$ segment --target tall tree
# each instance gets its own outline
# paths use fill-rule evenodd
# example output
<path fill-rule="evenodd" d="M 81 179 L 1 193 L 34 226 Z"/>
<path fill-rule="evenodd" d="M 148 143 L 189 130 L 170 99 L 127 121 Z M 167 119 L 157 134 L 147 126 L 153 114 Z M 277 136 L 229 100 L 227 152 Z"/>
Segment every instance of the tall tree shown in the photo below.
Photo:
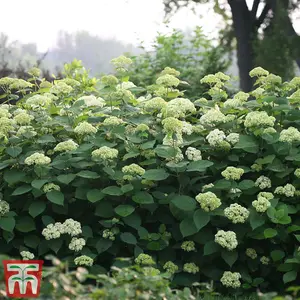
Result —
<path fill-rule="evenodd" d="M 255 46 L 261 37 L 259 33 L 262 29 L 268 28 L 270 33 L 273 28 L 273 34 L 278 26 L 274 26 L 280 24 L 280 30 L 276 32 L 277 36 L 285 38 L 289 49 L 289 53 L 300 68 L 300 55 L 299 51 L 295 51 L 295 42 L 299 44 L 299 38 L 293 26 L 290 15 L 298 6 L 300 0 L 253 0 L 250 6 L 249 1 L 243 0 L 227 0 L 227 6 L 220 5 L 219 0 L 212 0 L 215 4 L 215 11 L 226 17 L 230 10 L 232 22 L 228 23 L 236 40 L 237 57 L 239 70 L 240 84 L 241 89 L 245 91 L 251 91 L 253 84 L 248 72 L 256 65 L 256 59 Z M 164 0 L 166 12 L 169 13 L 178 10 L 180 7 L 188 5 L 190 3 L 207 3 L 209 0 Z M 276 54 L 284 56 L 288 54 L 280 49 L 281 53 Z M 268 50 L 272 51 L 272 48 Z"/>

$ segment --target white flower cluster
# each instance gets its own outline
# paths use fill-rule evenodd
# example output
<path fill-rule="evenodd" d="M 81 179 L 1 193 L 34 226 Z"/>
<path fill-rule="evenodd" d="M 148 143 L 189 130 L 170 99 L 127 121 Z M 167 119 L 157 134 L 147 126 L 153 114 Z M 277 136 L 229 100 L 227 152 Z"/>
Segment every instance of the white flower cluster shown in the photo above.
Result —
<path fill-rule="evenodd" d="M 193 241 L 184 241 L 181 246 L 181 250 L 182 249 L 187 252 L 195 251 L 196 250 L 195 246 L 195 242 Z"/>
<path fill-rule="evenodd" d="M 73 237 L 71 240 L 70 244 L 69 245 L 69 249 L 72 250 L 76 252 L 81 251 L 86 244 L 86 242 L 83 238 L 79 238 Z"/>
<path fill-rule="evenodd" d="M 247 248 L 246 251 L 246 255 L 252 259 L 256 259 L 257 257 L 257 253 L 255 249 L 251 248 Z"/>
<path fill-rule="evenodd" d="M 183 146 L 183 138 L 181 133 L 177 133 L 173 134 L 168 134 L 164 137 L 163 141 L 163 145 L 175 147 L 179 147 Z M 183 157 L 182 158 L 183 160 Z"/>
<path fill-rule="evenodd" d="M 46 156 L 42 153 L 34 153 L 25 159 L 24 163 L 27 165 L 46 165 L 50 164 L 51 160 L 48 156 Z"/>
<path fill-rule="evenodd" d="M 239 288 L 241 285 L 240 278 L 241 280 L 241 274 L 237 272 L 224 271 L 222 278 L 220 280 L 222 284 L 223 285 L 227 287 L 235 288 Z"/>
<path fill-rule="evenodd" d="M 80 97 L 77 101 L 84 101 L 85 106 L 90 107 L 99 107 L 101 108 L 105 106 L 105 100 L 100 97 L 96 98 L 94 95 L 90 95 L 88 96 L 84 96 Z"/>
<path fill-rule="evenodd" d="M 240 223 L 245 223 L 249 216 L 250 212 L 244 207 L 236 203 L 232 204 L 229 207 L 225 208 L 224 213 L 225 217 L 226 217 L 230 220 L 235 224 Z"/>
<path fill-rule="evenodd" d="M 165 263 L 163 267 L 164 270 L 166 270 L 166 272 L 172 274 L 177 273 L 175 272 L 179 270 L 177 269 L 179 269 L 177 265 L 170 261 L 169 261 Z"/>
<path fill-rule="evenodd" d="M 62 81 L 58 81 L 60 82 L 56 82 L 52 87 L 51 86 L 50 93 L 58 95 L 64 94 L 68 94 L 72 92 L 73 90 L 73 88 L 69 85 Z"/>
<path fill-rule="evenodd" d="M 25 103 L 26 105 L 27 106 L 33 109 L 44 109 L 48 107 L 52 102 L 51 98 L 48 97 L 43 95 L 34 95 L 27 99 Z"/>
<path fill-rule="evenodd" d="M 162 124 L 165 132 L 169 134 L 177 133 L 181 133 L 183 127 L 183 123 L 179 120 L 173 117 L 167 117 L 167 118 L 162 120 Z"/>
<path fill-rule="evenodd" d="M 112 241 L 116 240 L 115 239 L 116 232 L 114 230 L 106 229 L 105 229 L 102 234 L 102 237 L 106 239 L 108 239 Z"/>
<path fill-rule="evenodd" d="M 113 116 L 107 118 L 103 121 L 103 125 L 106 126 L 117 126 L 123 124 L 124 122 L 123 120 L 117 117 Z"/>
<path fill-rule="evenodd" d="M 180 80 L 173 75 L 168 74 L 164 74 L 164 75 L 159 76 L 157 80 L 156 79 L 156 84 L 161 85 L 167 87 L 177 87 L 179 85 L 180 81 Z"/>
<path fill-rule="evenodd" d="M 257 68 L 252 69 L 249 74 L 251 78 L 252 77 L 256 77 L 267 76 L 269 75 L 269 72 L 266 70 L 260 67 L 255 67 Z"/>
<path fill-rule="evenodd" d="M 188 273 L 195 274 L 199 272 L 199 267 L 194 263 L 185 263 L 183 266 L 183 271 Z"/>
<path fill-rule="evenodd" d="M 60 191 L 60 187 L 57 185 L 53 183 L 48 183 L 43 186 L 43 191 L 46 193 L 53 191 Z"/>
<path fill-rule="evenodd" d="M 294 197 L 296 190 L 296 188 L 291 184 L 287 184 L 284 186 L 280 186 L 276 188 L 274 192 L 275 194 L 284 195 L 287 197 Z"/>
<path fill-rule="evenodd" d="M 297 168 L 294 173 L 294 175 L 298 178 L 300 178 L 300 168 Z"/>
<path fill-rule="evenodd" d="M 218 129 L 214 129 L 208 134 L 206 138 L 208 142 L 211 146 L 215 147 L 219 145 L 226 139 L 226 136 L 224 132 Z"/>
<path fill-rule="evenodd" d="M 96 128 L 92 125 L 85 121 L 84 121 L 80 123 L 75 127 L 74 132 L 78 134 L 78 135 L 82 135 L 95 134 L 97 132 L 97 128 Z"/>
<path fill-rule="evenodd" d="M 212 192 L 207 192 L 203 193 L 199 193 L 196 197 L 196 200 L 200 205 L 203 210 L 207 212 L 212 211 L 216 209 L 221 206 L 221 200 Z"/>
<path fill-rule="evenodd" d="M 10 207 L 9 203 L 3 200 L 0 200 L 0 217 L 5 215 L 5 214 L 9 212 L 10 208 Z"/>
<path fill-rule="evenodd" d="M 27 138 L 32 137 L 37 135 L 37 133 L 32 126 L 21 126 L 16 133 L 16 136 L 20 137 L 22 136 L 26 136 Z"/>
<path fill-rule="evenodd" d="M 134 163 L 127 166 L 124 166 L 122 169 L 122 171 L 125 175 L 123 177 L 124 180 L 131 180 L 136 176 L 140 176 L 144 175 L 145 171 L 145 169 L 144 169 L 138 165 Z"/>
<path fill-rule="evenodd" d="M 30 123 L 34 118 L 34 117 L 25 112 L 26 113 L 20 113 L 14 116 L 16 117 L 13 118 L 16 123 L 20 125 L 26 125 L 30 124 Z"/>
<path fill-rule="evenodd" d="M 94 261 L 93 260 L 91 257 L 85 255 L 81 255 L 83 256 L 76 257 L 74 260 L 75 265 L 84 266 L 92 266 Z"/>
<path fill-rule="evenodd" d="M 270 258 L 266 257 L 267 256 L 263 256 L 260 258 L 260 262 L 264 265 L 268 265 L 270 262 Z"/>
<path fill-rule="evenodd" d="M 30 260 L 34 259 L 34 254 L 28 251 L 21 251 L 20 254 L 23 260 Z"/>
<path fill-rule="evenodd" d="M 118 157 L 118 151 L 119 150 L 115 149 L 105 146 L 102 147 L 93 151 L 92 152 L 91 154 L 93 159 L 100 159 L 105 161 L 112 160 Z"/>
<path fill-rule="evenodd" d="M 257 212 L 262 213 L 266 211 L 271 205 L 270 199 L 271 201 L 274 197 L 272 193 L 264 192 L 262 192 L 258 194 L 258 198 L 252 202 L 252 206 L 254 207 Z"/>
<path fill-rule="evenodd" d="M 232 145 L 234 145 L 238 143 L 239 141 L 239 134 L 237 133 L 231 133 L 226 137 L 226 141 L 230 143 Z"/>
<path fill-rule="evenodd" d="M 215 108 L 216 109 L 211 109 L 203 115 L 200 118 L 200 124 L 206 127 L 214 127 L 220 124 L 226 123 L 227 122 L 227 118 L 226 117 L 219 109 Z"/>
<path fill-rule="evenodd" d="M 147 101 L 144 105 L 144 110 L 148 112 L 154 113 L 155 112 L 159 112 L 164 108 L 166 107 L 167 103 L 163 98 L 159 97 L 155 97 Z"/>
<path fill-rule="evenodd" d="M 286 142 L 292 144 L 294 142 L 300 142 L 300 132 L 297 128 L 291 127 L 287 128 L 289 129 L 285 129 L 280 132 L 280 134 L 279 141 L 284 142 Z"/>
<path fill-rule="evenodd" d="M 237 240 L 236 233 L 232 231 L 228 231 L 220 230 L 216 233 L 215 238 L 215 242 L 222 246 L 224 248 L 225 248 L 230 251 L 236 248 L 238 244 Z"/>
<path fill-rule="evenodd" d="M 180 72 L 173 68 L 167 67 L 165 67 L 163 71 L 162 70 L 161 75 L 165 75 L 167 74 L 172 75 L 176 77 L 178 77 L 180 74 Z"/>
<path fill-rule="evenodd" d="M 42 234 L 45 238 L 47 240 L 55 239 L 59 238 L 62 234 L 67 234 L 73 237 L 78 235 L 82 233 L 81 225 L 79 222 L 72 219 L 68 219 L 63 223 L 57 222 L 54 224 L 48 224 L 46 228 L 43 229 Z"/>
<path fill-rule="evenodd" d="M 191 135 L 193 133 L 194 129 L 193 125 L 190 124 L 190 123 L 183 121 L 182 122 L 182 133 L 184 134 Z"/>
<path fill-rule="evenodd" d="M 193 147 L 188 147 L 185 153 L 188 159 L 188 160 L 193 161 L 197 161 L 202 160 L 202 158 L 201 151 Z"/>
<path fill-rule="evenodd" d="M 69 140 L 62 142 L 58 143 L 55 147 L 54 150 L 54 152 L 67 152 L 76 150 L 78 148 L 78 144 L 73 141 L 74 140 L 69 139 Z"/>
<path fill-rule="evenodd" d="M 4 106 L 0 106 L 0 118 L 4 117 L 6 118 L 10 118 L 11 116 L 11 114 L 10 114 L 8 109 L 4 108 L 2 107 Z"/>
<path fill-rule="evenodd" d="M 263 176 L 261 176 L 256 180 L 255 185 L 256 186 L 263 190 L 264 189 L 271 188 L 272 184 L 271 186 L 271 181 L 268 177 L 261 175 Z"/>
<path fill-rule="evenodd" d="M 242 175 L 244 174 L 244 170 L 243 169 L 230 166 L 229 166 L 221 173 L 223 177 L 227 180 L 240 180 Z"/>
<path fill-rule="evenodd" d="M 269 127 L 273 127 L 276 119 L 272 116 L 269 116 L 266 112 L 262 111 L 252 111 L 254 112 L 249 112 L 246 116 L 244 123 L 244 126 L 247 128 L 252 128 Z"/>
<path fill-rule="evenodd" d="M 136 87 L 136 86 L 133 82 L 127 81 L 128 82 L 123 82 L 119 84 L 116 86 L 117 90 L 126 90 Z"/>
<path fill-rule="evenodd" d="M 103 75 L 105 76 L 101 77 L 101 81 L 104 85 L 108 86 L 112 86 L 117 85 L 119 81 L 118 78 L 117 78 L 113 75 Z"/>
<path fill-rule="evenodd" d="M 187 113 L 192 113 L 196 111 L 196 109 L 193 103 L 189 99 L 183 98 L 175 98 L 168 102 L 164 108 L 162 108 L 162 112 L 165 117 L 185 118 L 183 117 L 185 117 Z"/>
<path fill-rule="evenodd" d="M 119 69 L 123 69 L 127 67 L 133 63 L 133 61 L 129 58 L 123 55 L 120 56 L 111 60 L 111 62 L 115 67 L 115 68 Z"/>
<path fill-rule="evenodd" d="M 13 130 L 14 128 L 15 123 L 14 120 L 10 119 L 6 117 L 1 117 L 0 120 L 0 138 L 1 136 L 1 135 L 6 136 L 9 132 Z"/>

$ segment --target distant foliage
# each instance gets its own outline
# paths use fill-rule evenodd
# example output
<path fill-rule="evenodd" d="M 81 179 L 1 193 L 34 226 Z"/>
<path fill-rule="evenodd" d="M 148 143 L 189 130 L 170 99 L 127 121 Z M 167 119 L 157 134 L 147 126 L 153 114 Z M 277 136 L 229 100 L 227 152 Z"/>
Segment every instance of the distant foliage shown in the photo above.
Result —
<path fill-rule="evenodd" d="M 185 34 L 179 30 L 175 30 L 169 35 L 158 35 L 154 43 L 154 49 L 138 56 L 134 57 L 134 62 L 130 70 L 130 80 L 139 86 L 148 86 L 153 84 L 153 80 L 158 77 L 161 71 L 166 67 L 174 68 L 180 72 L 180 78 L 184 81 L 189 83 L 180 85 L 185 91 L 185 95 L 191 99 L 197 99 L 205 95 L 203 94 L 207 91 L 204 85 L 199 84 L 200 79 L 209 74 L 213 74 L 217 72 L 225 72 L 230 64 L 227 58 L 224 49 L 218 46 L 214 46 L 211 40 L 206 37 L 202 32 L 201 28 L 197 27 L 191 34 Z"/>

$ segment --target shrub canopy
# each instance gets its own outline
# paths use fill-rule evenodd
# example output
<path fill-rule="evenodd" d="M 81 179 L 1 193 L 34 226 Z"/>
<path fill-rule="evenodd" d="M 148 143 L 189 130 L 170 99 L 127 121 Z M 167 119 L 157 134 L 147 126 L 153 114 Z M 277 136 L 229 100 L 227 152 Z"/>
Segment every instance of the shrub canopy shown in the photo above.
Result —
<path fill-rule="evenodd" d="M 274 289 L 296 280 L 300 261 L 299 251 L 300 229 L 299 211 L 300 169 L 300 89 L 300 77 L 282 84 L 281 78 L 257 67 L 250 75 L 256 77 L 258 88 L 249 94 L 239 92 L 232 99 L 228 99 L 225 89 L 229 77 L 222 73 L 206 76 L 201 80 L 213 100 L 200 99 L 192 102 L 176 89 L 180 82 L 175 69 L 165 68 L 156 82 L 156 89 L 150 92 L 129 82 L 127 72 L 131 60 L 123 56 L 112 61 L 116 69 L 117 76 L 107 75 L 98 80 L 90 78 L 77 62 L 66 66 L 66 78 L 50 84 L 44 81 L 40 84 L 8 78 L 0 78 L 0 85 L 9 96 L 13 85 L 25 97 L 15 105 L 2 104 L 0 108 L 0 192 L 0 224 L 1 252 L 11 255 L 20 255 L 25 259 L 53 253 L 72 264 L 89 266 L 92 272 L 102 272 L 110 268 L 116 257 L 134 257 L 136 264 L 152 268 L 151 272 L 157 273 L 156 268 L 169 274 L 176 285 L 187 286 L 195 282 L 213 280 L 224 288 L 247 289 L 256 287 Z M 143 92 L 143 96 L 138 98 L 134 94 Z"/>

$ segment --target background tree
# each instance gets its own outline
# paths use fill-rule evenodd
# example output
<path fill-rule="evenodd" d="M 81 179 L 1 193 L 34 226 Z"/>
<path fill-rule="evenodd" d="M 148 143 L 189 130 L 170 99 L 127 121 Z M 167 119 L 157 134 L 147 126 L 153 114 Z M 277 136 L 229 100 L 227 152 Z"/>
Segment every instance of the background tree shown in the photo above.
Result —
<path fill-rule="evenodd" d="M 214 11 L 221 14 L 226 22 L 226 27 L 220 40 L 232 46 L 233 36 L 236 41 L 237 58 L 239 70 L 240 84 L 241 89 L 245 91 L 251 90 L 253 83 L 249 75 L 249 71 L 259 63 L 260 64 L 272 62 L 273 68 L 277 74 L 286 77 L 291 74 L 282 74 L 282 66 L 286 69 L 292 66 L 294 60 L 300 68 L 300 54 L 297 46 L 299 45 L 299 38 L 293 26 L 291 19 L 291 14 L 298 6 L 299 0 L 254 0 L 249 5 L 249 1 L 243 0 L 228 0 L 222 3 L 218 0 L 214 0 Z M 173 12 L 190 3 L 205 3 L 209 0 L 164 0 L 165 7 L 167 13 Z M 280 62 L 276 70 L 274 61 Z M 283 47 L 277 47 L 280 43 Z"/>

